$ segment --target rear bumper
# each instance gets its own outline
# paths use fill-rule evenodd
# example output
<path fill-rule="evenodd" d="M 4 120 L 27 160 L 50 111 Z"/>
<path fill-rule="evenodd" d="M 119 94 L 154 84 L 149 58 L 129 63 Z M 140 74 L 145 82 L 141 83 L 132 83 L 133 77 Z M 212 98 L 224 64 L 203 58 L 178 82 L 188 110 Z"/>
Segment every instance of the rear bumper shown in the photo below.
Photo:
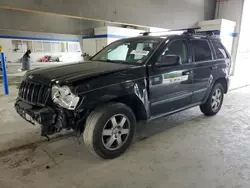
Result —
<path fill-rule="evenodd" d="M 231 76 L 227 78 L 227 91 L 226 94 L 230 89 L 232 78 Z"/>
<path fill-rule="evenodd" d="M 32 124 L 35 124 L 35 122 L 42 125 L 42 136 L 49 135 L 53 134 L 53 133 L 57 132 L 58 129 L 55 126 L 57 122 L 57 115 L 58 115 L 55 110 L 49 107 L 39 108 L 33 106 L 29 104 L 17 99 L 16 103 L 15 104 L 15 108 L 17 112 L 21 117 L 27 121 Z"/>

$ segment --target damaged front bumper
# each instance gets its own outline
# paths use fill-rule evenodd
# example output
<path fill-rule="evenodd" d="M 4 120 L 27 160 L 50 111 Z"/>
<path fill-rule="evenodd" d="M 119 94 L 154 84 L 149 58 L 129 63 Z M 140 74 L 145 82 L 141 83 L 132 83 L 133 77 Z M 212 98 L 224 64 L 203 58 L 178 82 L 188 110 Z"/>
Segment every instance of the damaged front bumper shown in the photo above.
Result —
<path fill-rule="evenodd" d="M 61 121 L 60 120 L 62 119 L 60 115 L 60 113 L 56 112 L 53 108 L 49 107 L 45 107 L 41 108 L 42 107 L 36 107 L 29 104 L 21 100 L 17 100 L 15 104 L 15 108 L 18 114 L 24 119 L 30 123 L 34 125 L 35 123 L 36 122 L 42 126 L 42 131 L 41 135 L 44 136 L 52 135 L 53 134 L 60 131 L 60 130 L 63 126 Z"/>

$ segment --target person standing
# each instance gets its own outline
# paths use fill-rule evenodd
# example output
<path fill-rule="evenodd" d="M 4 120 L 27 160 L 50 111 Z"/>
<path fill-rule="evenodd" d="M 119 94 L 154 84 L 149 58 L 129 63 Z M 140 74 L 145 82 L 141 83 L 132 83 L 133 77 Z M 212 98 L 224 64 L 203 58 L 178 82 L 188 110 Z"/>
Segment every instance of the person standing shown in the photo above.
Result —
<path fill-rule="evenodd" d="M 22 62 L 22 68 L 23 72 L 25 70 L 30 70 L 31 68 L 31 63 L 30 58 L 31 50 L 27 50 L 27 52 L 23 55 Z"/>

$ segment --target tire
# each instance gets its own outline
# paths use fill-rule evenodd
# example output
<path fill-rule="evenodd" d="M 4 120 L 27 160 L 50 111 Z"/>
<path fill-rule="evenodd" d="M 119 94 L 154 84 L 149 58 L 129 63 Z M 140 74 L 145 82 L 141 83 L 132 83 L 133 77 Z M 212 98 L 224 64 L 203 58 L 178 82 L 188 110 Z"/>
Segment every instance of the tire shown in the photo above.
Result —
<path fill-rule="evenodd" d="M 104 159 L 112 159 L 117 157 L 124 153 L 131 144 L 133 140 L 135 132 L 136 120 L 133 111 L 129 107 L 124 104 L 120 103 L 109 103 L 97 108 L 91 112 L 86 121 L 86 124 L 83 136 L 84 136 L 84 141 L 88 149 L 94 154 Z"/>
<path fill-rule="evenodd" d="M 217 114 L 220 110 L 223 103 L 224 95 L 224 90 L 223 86 L 219 83 L 215 83 L 215 84 L 212 90 L 209 95 L 208 99 L 207 100 L 204 104 L 200 105 L 200 110 L 207 116 L 213 116 Z M 220 92 L 220 99 L 216 93 L 216 92 Z M 218 103 L 219 99 L 221 101 Z M 215 105 L 216 102 L 216 107 Z"/>

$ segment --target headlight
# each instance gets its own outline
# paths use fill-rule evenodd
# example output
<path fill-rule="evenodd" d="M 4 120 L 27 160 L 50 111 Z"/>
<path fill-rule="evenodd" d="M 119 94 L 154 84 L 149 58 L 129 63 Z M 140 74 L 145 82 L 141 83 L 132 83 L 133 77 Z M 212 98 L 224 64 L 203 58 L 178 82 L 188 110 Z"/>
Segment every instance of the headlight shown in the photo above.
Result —
<path fill-rule="evenodd" d="M 62 107 L 70 110 L 74 110 L 76 107 L 79 101 L 79 97 L 75 95 L 71 92 L 70 88 L 66 86 L 58 87 L 60 86 L 53 86 L 52 89 L 52 98 L 53 102 L 61 106 Z"/>
<path fill-rule="evenodd" d="M 27 72 L 23 75 L 22 80 L 23 81 L 27 79 Z"/>

